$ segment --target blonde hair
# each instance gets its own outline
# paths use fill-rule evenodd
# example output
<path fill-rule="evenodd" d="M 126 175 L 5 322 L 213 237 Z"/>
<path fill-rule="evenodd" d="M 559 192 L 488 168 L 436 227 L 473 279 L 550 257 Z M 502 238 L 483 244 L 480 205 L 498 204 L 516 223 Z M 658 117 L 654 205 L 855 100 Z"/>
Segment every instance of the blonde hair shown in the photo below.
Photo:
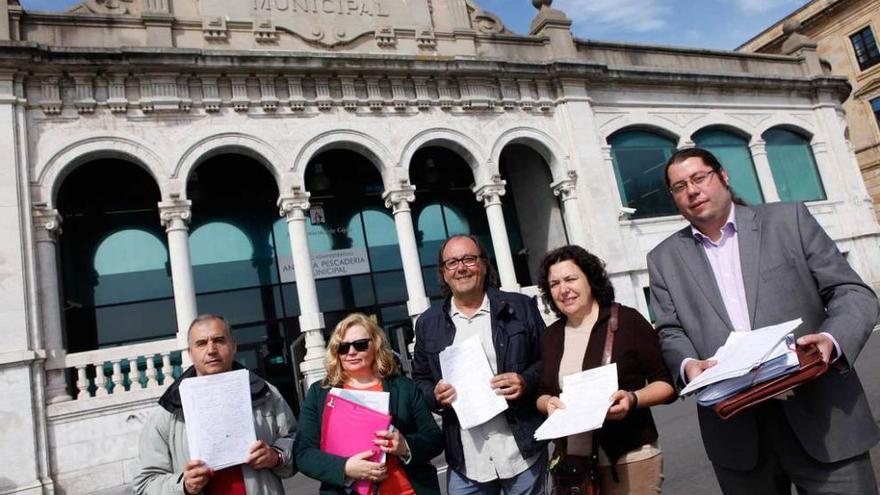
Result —
<path fill-rule="evenodd" d="M 368 333 L 375 356 L 372 366 L 373 374 L 379 378 L 384 378 L 398 374 L 398 369 L 395 359 L 383 330 L 370 318 L 362 313 L 352 313 L 337 324 L 329 339 L 325 355 L 325 367 L 327 374 L 322 383 L 323 387 L 331 387 L 344 383 L 348 378 L 339 359 L 338 349 L 345 333 L 348 329 L 356 325 L 362 326 Z"/>

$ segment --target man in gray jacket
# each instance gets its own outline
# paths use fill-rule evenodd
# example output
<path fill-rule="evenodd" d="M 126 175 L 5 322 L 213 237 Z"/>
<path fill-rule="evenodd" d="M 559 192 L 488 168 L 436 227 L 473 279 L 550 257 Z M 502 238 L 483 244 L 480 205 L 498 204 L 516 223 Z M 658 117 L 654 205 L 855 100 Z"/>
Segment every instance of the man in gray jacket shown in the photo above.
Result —
<path fill-rule="evenodd" d="M 198 459 L 190 459 L 179 389 L 181 381 L 191 377 L 221 373 L 242 367 L 234 361 L 236 344 L 227 322 L 222 316 L 209 314 L 197 317 L 189 327 L 188 349 L 193 365 L 171 384 L 159 401 L 160 406 L 145 424 L 139 442 L 139 456 L 141 470 L 134 481 L 135 493 L 152 495 L 167 494 L 229 493 L 253 495 L 279 495 L 285 493 L 280 479 L 293 476 L 296 470 L 291 451 L 296 424 L 292 411 L 276 388 L 251 372 L 250 385 L 255 429 L 257 440 L 251 447 L 246 463 L 217 471 L 211 469 Z"/>
<path fill-rule="evenodd" d="M 878 317 L 878 299 L 854 271 L 803 203 L 776 203 L 749 207 L 736 204 L 728 176 L 718 160 L 706 150 L 694 148 L 677 151 L 666 164 L 666 181 L 676 206 L 690 224 L 664 241 L 648 254 L 652 302 L 665 361 L 680 387 L 717 363 L 710 359 L 732 332 L 744 332 L 798 318 L 804 321 L 794 332 L 799 344 L 816 344 L 832 368 L 823 376 L 799 387 L 787 399 L 772 400 L 724 421 L 709 408 L 697 407 L 704 446 L 725 495 L 790 495 L 792 483 L 801 494 L 878 494 L 869 452 L 880 436 L 858 376 L 853 366 Z"/>

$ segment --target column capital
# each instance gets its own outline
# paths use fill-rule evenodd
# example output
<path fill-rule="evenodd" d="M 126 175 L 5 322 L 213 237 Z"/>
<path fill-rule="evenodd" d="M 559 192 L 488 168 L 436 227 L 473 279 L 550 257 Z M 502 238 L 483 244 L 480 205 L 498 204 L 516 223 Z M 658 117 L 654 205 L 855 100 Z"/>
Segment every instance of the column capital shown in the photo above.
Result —
<path fill-rule="evenodd" d="M 35 207 L 33 213 L 33 220 L 36 231 L 36 238 L 37 242 L 54 242 L 61 232 L 62 216 L 57 210 L 44 207 Z"/>
<path fill-rule="evenodd" d="M 277 205 L 279 208 L 279 215 L 290 219 L 299 216 L 304 217 L 305 213 L 310 207 L 309 198 L 311 194 L 295 186 L 290 194 L 278 197 Z"/>
<path fill-rule="evenodd" d="M 560 197 L 563 200 L 574 199 L 577 197 L 576 188 L 577 180 L 578 176 L 576 171 L 570 170 L 566 172 L 564 177 L 552 183 L 551 186 L 554 196 Z"/>
<path fill-rule="evenodd" d="M 757 138 L 759 139 L 753 139 L 748 145 L 751 151 L 753 156 L 756 155 L 766 154 L 766 143 L 763 139 Z"/>
<path fill-rule="evenodd" d="M 163 201 L 158 204 L 161 224 L 169 231 L 175 229 L 186 228 L 191 218 L 191 201 L 187 200 L 174 199 L 169 201 Z"/>
<path fill-rule="evenodd" d="M 823 141 L 817 141 L 815 140 L 810 143 L 810 145 L 814 154 L 818 154 L 827 153 L 829 146 L 827 142 Z"/>
<path fill-rule="evenodd" d="M 494 174 L 488 183 L 480 186 L 474 186 L 473 191 L 476 195 L 477 202 L 478 201 L 484 202 L 485 207 L 494 204 L 500 204 L 500 199 L 505 193 L 506 180 L 501 179 L 501 175 Z"/>
<path fill-rule="evenodd" d="M 382 196 L 384 200 L 386 208 L 391 208 L 395 214 L 402 211 L 409 211 L 409 204 L 415 201 L 415 186 L 414 186 L 402 181 L 399 189 L 385 191 Z"/>

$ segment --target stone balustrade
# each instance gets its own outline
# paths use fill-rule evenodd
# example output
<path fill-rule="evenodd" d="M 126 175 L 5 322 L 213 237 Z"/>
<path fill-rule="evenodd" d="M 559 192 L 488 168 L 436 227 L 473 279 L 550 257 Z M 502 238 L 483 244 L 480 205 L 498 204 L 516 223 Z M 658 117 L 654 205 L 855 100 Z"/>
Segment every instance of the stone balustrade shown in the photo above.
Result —
<path fill-rule="evenodd" d="M 168 384 L 180 373 L 182 347 L 175 338 L 171 339 L 69 354 L 47 361 L 47 369 L 66 369 L 71 390 L 76 390 L 75 399 L 80 400 L 111 395 L 118 395 L 135 390 L 153 388 Z"/>

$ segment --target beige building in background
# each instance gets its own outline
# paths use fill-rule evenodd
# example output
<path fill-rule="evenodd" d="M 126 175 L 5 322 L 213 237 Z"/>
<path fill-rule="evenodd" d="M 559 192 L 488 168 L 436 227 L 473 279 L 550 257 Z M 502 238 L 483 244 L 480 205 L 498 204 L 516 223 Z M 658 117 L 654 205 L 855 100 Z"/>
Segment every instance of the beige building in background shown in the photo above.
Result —
<path fill-rule="evenodd" d="M 801 45 L 786 44 L 785 24 L 816 44 L 816 50 L 821 60 L 830 64 L 833 74 L 847 76 L 854 90 L 843 105 L 846 115 L 847 135 L 858 161 L 867 187 L 876 205 L 880 204 L 880 49 L 877 44 L 880 33 L 880 0 L 813 0 L 740 46 L 737 51 L 776 54 L 790 54 Z"/>

